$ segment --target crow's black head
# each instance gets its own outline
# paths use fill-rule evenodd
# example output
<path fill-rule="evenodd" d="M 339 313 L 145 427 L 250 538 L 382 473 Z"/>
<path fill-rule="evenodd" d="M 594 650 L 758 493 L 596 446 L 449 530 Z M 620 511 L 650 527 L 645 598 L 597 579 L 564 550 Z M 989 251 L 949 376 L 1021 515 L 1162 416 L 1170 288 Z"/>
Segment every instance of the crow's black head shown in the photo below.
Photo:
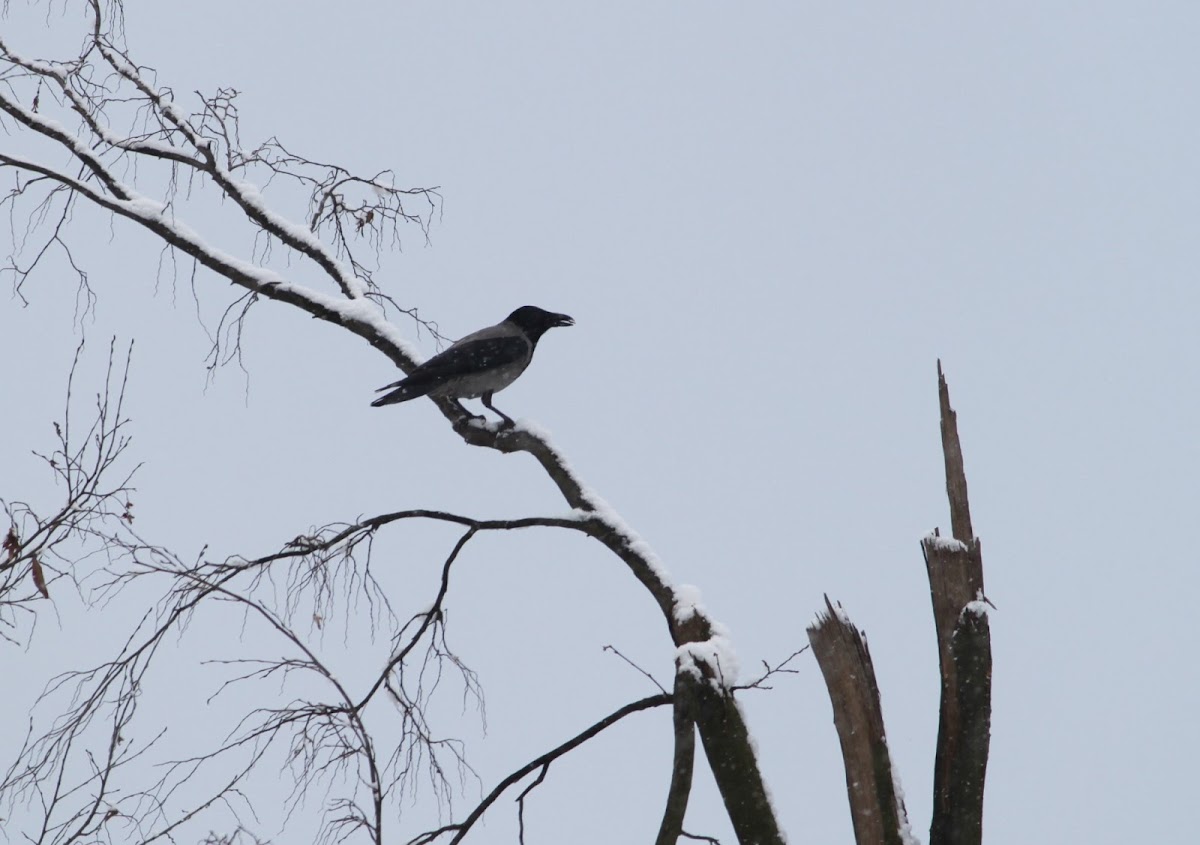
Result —
<path fill-rule="evenodd" d="M 573 318 L 564 314 L 549 312 L 534 306 L 524 306 L 517 309 L 508 316 L 507 321 L 516 325 L 535 343 L 549 328 L 575 325 Z"/>

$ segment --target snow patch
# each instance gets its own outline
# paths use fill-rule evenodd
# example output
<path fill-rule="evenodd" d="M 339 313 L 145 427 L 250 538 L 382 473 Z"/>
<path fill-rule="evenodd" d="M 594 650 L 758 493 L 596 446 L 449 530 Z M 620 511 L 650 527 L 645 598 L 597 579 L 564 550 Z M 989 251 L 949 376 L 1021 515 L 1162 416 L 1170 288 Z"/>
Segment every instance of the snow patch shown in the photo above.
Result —
<path fill-rule="evenodd" d="M 677 649 L 677 659 L 682 670 L 692 672 L 701 680 L 705 677 L 698 664 L 705 664 L 709 670 L 708 675 L 715 685 L 726 691 L 735 684 L 740 670 L 739 663 L 729 631 L 723 624 L 713 621 L 702 601 L 701 591 L 694 585 L 681 585 L 672 589 L 675 599 L 673 612 L 674 622 L 681 626 L 697 616 L 707 621 L 712 634 L 708 640 L 685 644 Z"/>
<path fill-rule="evenodd" d="M 701 593 L 698 587 L 684 584 L 674 588 L 675 600 L 675 605 L 673 613 L 675 622 L 681 625 L 698 615 L 707 616 L 707 612 L 701 600 Z"/>
<path fill-rule="evenodd" d="M 728 693 L 737 682 L 739 671 L 739 662 L 726 628 L 718 623 L 709 621 L 714 634 L 708 640 L 697 642 L 686 643 L 676 648 L 676 660 L 678 671 L 689 673 L 698 681 L 707 682 L 722 693 Z"/>
<path fill-rule="evenodd" d="M 591 507 L 591 517 L 601 522 L 623 538 L 627 547 L 644 560 L 660 581 L 670 586 L 672 580 L 669 572 L 651 546 L 634 531 L 610 504 L 589 487 L 581 485 L 581 490 L 584 501 Z"/>
<path fill-rule="evenodd" d="M 342 304 L 339 309 L 343 317 L 365 323 L 371 323 L 383 316 L 383 309 L 379 304 L 369 299 L 359 298 Z"/>
<path fill-rule="evenodd" d="M 980 598 L 966 604 L 963 608 L 962 613 L 971 613 L 978 617 L 986 617 L 988 614 L 988 605 L 985 599 Z"/>
<path fill-rule="evenodd" d="M 907 816 L 904 791 L 893 761 L 890 767 L 896 801 L 896 810 L 899 827 L 898 831 L 903 845 L 920 845 L 920 841 L 913 832 Z"/>
<path fill-rule="evenodd" d="M 126 202 L 126 207 L 134 214 L 144 219 L 161 219 L 166 208 L 165 204 L 156 201 L 144 196 L 137 195 L 132 199 Z"/>
<path fill-rule="evenodd" d="M 550 445 L 551 432 L 531 421 L 523 418 L 518 418 L 515 422 L 513 430 L 517 432 L 528 434 Z M 562 462 L 562 456 L 554 449 L 556 456 Z M 574 477 L 574 471 L 569 472 Z"/>
<path fill-rule="evenodd" d="M 968 548 L 967 544 L 955 538 L 951 537 L 938 535 L 931 532 L 922 538 L 922 542 L 942 551 L 961 552 L 967 552 Z"/>

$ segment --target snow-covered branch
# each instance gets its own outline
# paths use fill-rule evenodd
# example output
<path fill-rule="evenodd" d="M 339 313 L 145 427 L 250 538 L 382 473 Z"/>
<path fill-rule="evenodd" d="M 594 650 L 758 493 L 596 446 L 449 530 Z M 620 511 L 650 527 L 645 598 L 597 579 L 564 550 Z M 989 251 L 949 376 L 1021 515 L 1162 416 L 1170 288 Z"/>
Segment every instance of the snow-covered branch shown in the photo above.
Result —
<path fill-rule="evenodd" d="M 100 22 L 101 4 L 92 2 L 95 25 L 82 50 L 68 61 L 30 59 L 0 38 L 0 114 L 7 117 L 34 156 L 6 150 L 0 158 L 0 169 L 14 173 L 14 185 L 0 203 L 13 208 L 34 186 L 80 198 L 147 229 L 171 247 L 195 259 L 202 266 L 257 295 L 288 302 L 317 317 L 349 327 L 407 370 L 416 363 L 412 350 L 384 316 L 383 306 L 395 306 L 395 300 L 379 288 L 369 267 L 356 256 L 361 245 L 375 253 L 387 236 L 398 245 L 399 225 L 416 222 L 424 234 L 439 201 L 436 189 L 399 189 L 388 171 L 367 178 L 290 153 L 274 138 L 248 153 L 241 148 L 235 92 L 223 90 L 212 96 L 197 95 L 201 108 L 190 115 L 176 101 L 172 91 L 152 83 L 153 72 L 134 63 Z M 202 236 L 186 223 L 187 205 L 176 190 L 180 167 L 189 171 L 190 184 L 211 188 L 234 204 L 266 244 L 256 247 L 265 251 L 273 241 L 311 263 L 337 289 L 336 297 L 293 283 Z M 302 225 L 271 209 L 253 179 L 256 173 L 268 181 L 283 176 L 308 189 L 312 226 Z M 424 215 L 408 211 L 404 201 L 417 197 L 427 203 Z M 11 266 L 20 283 L 36 269 L 37 260 L 28 267 Z M 409 309 L 400 309 L 439 337 L 436 326 Z M 134 163 L 132 183 L 116 172 L 120 163 Z M 131 127 L 126 133 L 112 127 L 122 121 Z M 65 151 L 67 164 L 52 164 Z"/>

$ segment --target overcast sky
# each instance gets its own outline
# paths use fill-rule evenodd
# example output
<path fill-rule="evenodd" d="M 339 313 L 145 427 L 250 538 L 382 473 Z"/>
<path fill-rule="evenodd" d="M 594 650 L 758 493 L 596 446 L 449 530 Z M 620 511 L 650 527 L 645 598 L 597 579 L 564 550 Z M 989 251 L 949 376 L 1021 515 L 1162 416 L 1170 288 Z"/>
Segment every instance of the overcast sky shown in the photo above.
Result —
<path fill-rule="evenodd" d="M 938 436 L 935 361 L 941 357 L 951 384 L 993 612 L 994 706 L 984 834 L 990 842 L 1176 841 L 1193 820 L 1200 684 L 1195 671 L 1197 554 L 1188 539 L 1200 501 L 1197 317 L 1200 7 L 1187 3 L 828 4 L 812 3 L 350 3 L 210 0 L 202 5 L 126 0 L 130 52 L 178 93 L 238 88 L 246 147 L 275 134 L 297 152 L 371 173 L 390 166 L 402 185 L 439 186 L 445 201 L 427 244 L 415 228 L 379 271 L 386 290 L 459 337 L 527 303 L 574 315 L 578 326 L 547 334 L 528 373 L 495 404 L 547 428 L 573 465 L 653 546 L 678 582 L 698 585 L 712 614 L 730 628 L 745 674 L 806 644 L 804 629 L 828 592 L 869 635 L 889 737 L 914 829 L 927 838 L 938 694 L 936 651 L 919 537 L 948 520 Z M 395 378 L 391 364 L 357 339 L 275 304 L 258 305 L 246 329 L 245 374 L 231 365 L 206 384 L 207 343 L 184 273 L 175 283 L 147 236 L 82 215 L 75 233 L 98 296 L 84 369 L 94 391 L 108 337 L 137 338 L 130 389 L 138 530 L 184 556 L 265 553 L 317 524 L 422 505 L 484 517 L 559 514 L 565 507 L 531 459 L 465 447 L 428 402 L 370 409 L 373 389 Z M 652 686 L 601 647 L 612 643 L 667 683 L 674 653 L 657 609 L 620 563 L 579 539 L 545 532 L 473 541 L 455 576 L 450 635 L 488 690 L 487 738 L 449 702 L 445 726 L 463 736 L 485 787 Z M 527 808 L 528 842 L 646 841 L 656 829 L 671 765 L 669 713 L 637 716 L 554 768 Z M 29 283 L 26 308 L 4 288 L 0 304 L 0 496 L 50 502 L 54 494 L 28 450 L 48 448 L 75 342 L 73 282 L 60 266 Z M 779 814 L 792 842 L 852 840 L 843 773 L 827 692 L 808 654 L 794 676 L 742 698 Z M 0 700 L 6 724 L 19 724 L 47 673 L 81 664 L 80 643 L 123 640 L 143 607 L 77 613 L 66 596 L 58 617 L 47 608 L 28 653 L 5 647 L 1 672 L 28 681 Z M 452 531 L 396 529 L 374 564 L 408 611 L 429 603 Z M 204 708 L 212 678 L 190 660 L 207 652 L 185 639 L 146 718 L 168 725 Z M 695 792 L 686 829 L 734 841 L 706 774 Z M 502 801 L 476 841 L 514 842 L 516 813 Z M 230 297 L 227 283 L 199 275 L 200 310 L 210 322 Z M 18 49 L 45 36 L 11 24 L 4 36 Z M 392 828 L 399 842 L 420 831 L 421 809 Z M 279 652 L 250 629 L 234 650 Z M 192 632 L 199 640 L 224 623 L 217 613 Z M 198 222 L 221 244 L 216 215 Z"/>

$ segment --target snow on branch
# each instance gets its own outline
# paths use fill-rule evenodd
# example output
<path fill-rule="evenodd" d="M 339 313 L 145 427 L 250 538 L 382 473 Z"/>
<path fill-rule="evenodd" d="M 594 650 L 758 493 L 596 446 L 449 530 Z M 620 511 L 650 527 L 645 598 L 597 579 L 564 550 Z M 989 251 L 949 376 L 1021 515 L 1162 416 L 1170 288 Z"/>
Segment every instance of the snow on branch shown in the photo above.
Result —
<path fill-rule="evenodd" d="M 698 588 L 691 585 L 682 585 L 675 589 L 676 602 L 673 614 L 677 625 L 684 626 L 697 619 L 706 621 L 711 633 L 705 640 L 685 642 L 676 649 L 676 665 L 679 672 L 690 674 L 698 681 L 710 683 L 719 691 L 728 692 L 734 688 L 738 679 L 739 665 L 728 631 L 721 623 L 709 620 Z"/>
<path fill-rule="evenodd" d="M 376 256 L 381 246 L 400 246 L 400 226 L 414 222 L 427 240 L 429 223 L 441 204 L 436 188 L 400 189 L 389 170 L 367 177 L 290 152 L 274 137 L 248 152 L 241 145 L 235 90 L 225 88 L 210 96 L 197 94 L 199 108 L 192 114 L 179 106 L 171 89 L 155 85 L 153 70 L 136 65 L 102 21 L 101 4 L 92 1 L 93 28 L 78 54 L 65 62 L 28 58 L 0 37 L 0 115 L 20 146 L 0 154 L 0 169 L 11 172 L 14 182 L 0 204 L 16 214 L 18 202 L 71 204 L 78 197 L 144 227 L 203 266 L 258 295 L 287 301 L 319 317 L 352 327 L 404 367 L 413 366 L 415 354 L 382 315 L 382 306 L 395 307 L 440 338 L 436 325 L 420 318 L 415 309 L 403 309 L 381 290 L 362 251 Z M 311 262 L 333 285 L 339 295 L 333 298 L 285 280 L 250 260 L 238 259 L 188 226 L 184 219 L 195 188 L 212 188 L 241 211 L 256 236 L 256 250 L 267 256 L 273 241 Z M 308 195 L 307 225 L 297 224 L 269 207 L 254 178 L 270 183 L 282 179 L 301 187 Z M 39 258 L 53 244 L 67 249 L 63 230 L 66 208 L 50 236 L 34 253 Z M 40 262 L 19 265 L 14 258 L 7 269 L 19 289 Z M 409 210 L 411 200 L 419 200 L 423 210 Z M 188 188 L 185 196 L 178 190 L 184 179 Z M 128 182 L 117 169 L 134 176 Z"/>

